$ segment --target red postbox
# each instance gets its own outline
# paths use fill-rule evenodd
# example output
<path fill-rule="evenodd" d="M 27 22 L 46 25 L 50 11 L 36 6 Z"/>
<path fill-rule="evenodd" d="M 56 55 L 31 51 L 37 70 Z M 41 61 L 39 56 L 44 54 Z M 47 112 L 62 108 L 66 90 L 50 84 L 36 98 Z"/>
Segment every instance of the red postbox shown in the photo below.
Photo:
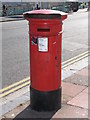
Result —
<path fill-rule="evenodd" d="M 39 111 L 49 111 L 56 110 L 60 108 L 61 108 L 61 63 L 62 39 L 62 21 L 67 18 L 67 14 L 59 11 L 42 9 L 43 10 L 36 10 L 24 13 L 24 18 L 28 20 L 29 22 L 29 28 L 30 46 L 30 79 L 31 83 L 30 90 L 30 104 L 32 109 Z"/>

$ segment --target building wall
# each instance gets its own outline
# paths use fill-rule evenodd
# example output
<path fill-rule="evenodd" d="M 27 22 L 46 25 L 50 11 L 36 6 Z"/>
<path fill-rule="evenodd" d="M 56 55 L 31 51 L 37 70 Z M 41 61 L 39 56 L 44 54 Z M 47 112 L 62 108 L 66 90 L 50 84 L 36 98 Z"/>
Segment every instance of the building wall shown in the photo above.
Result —
<path fill-rule="evenodd" d="M 2 4 L 0 0 L 0 18 L 2 15 Z"/>
<path fill-rule="evenodd" d="M 2 4 L 3 5 L 1 6 L 6 5 L 7 8 L 6 13 L 7 16 L 12 15 L 23 14 L 23 12 L 24 12 L 32 10 L 35 3 L 17 3 L 19 2 L 15 3 L 11 2 L 13 3 L 6 3 L 6 2 Z"/>

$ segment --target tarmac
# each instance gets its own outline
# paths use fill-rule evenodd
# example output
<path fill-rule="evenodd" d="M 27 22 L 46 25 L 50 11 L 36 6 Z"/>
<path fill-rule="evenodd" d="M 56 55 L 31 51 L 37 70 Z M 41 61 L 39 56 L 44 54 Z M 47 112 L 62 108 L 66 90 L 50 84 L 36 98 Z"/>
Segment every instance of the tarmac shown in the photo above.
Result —
<path fill-rule="evenodd" d="M 61 109 L 57 111 L 47 112 L 39 112 L 35 111 L 30 108 L 30 95 L 29 86 L 27 86 L 11 94 L 0 99 L 0 103 L 1 103 L 0 107 L 2 107 L 0 114 L 1 118 L 6 119 L 8 118 L 16 120 L 22 118 L 28 118 L 32 120 L 32 118 L 38 118 L 43 120 L 47 118 L 48 120 L 56 118 L 60 118 L 64 119 L 67 118 L 71 118 L 75 119 L 80 118 L 81 120 L 85 119 L 84 120 L 88 119 L 89 115 L 89 106 L 88 102 L 89 98 L 88 96 L 90 93 L 88 90 L 89 89 L 88 80 L 90 75 L 88 73 L 89 68 L 88 65 L 88 57 L 87 57 L 67 67 L 62 69 L 62 105 Z"/>

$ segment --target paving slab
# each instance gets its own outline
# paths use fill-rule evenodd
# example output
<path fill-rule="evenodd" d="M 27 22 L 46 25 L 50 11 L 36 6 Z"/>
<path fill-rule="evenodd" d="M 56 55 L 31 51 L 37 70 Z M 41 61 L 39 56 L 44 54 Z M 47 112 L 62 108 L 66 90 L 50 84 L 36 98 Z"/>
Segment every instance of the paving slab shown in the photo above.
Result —
<path fill-rule="evenodd" d="M 72 83 L 62 82 L 62 94 L 73 97 L 80 93 L 82 91 L 86 88 L 86 86 L 82 86 L 73 84 Z"/>
<path fill-rule="evenodd" d="M 89 92 L 90 87 L 90 86 L 86 88 L 83 92 L 84 92 L 88 94 L 90 94 L 90 90 Z"/>
<path fill-rule="evenodd" d="M 68 102 L 67 103 L 67 104 L 80 107 L 87 109 L 88 109 L 88 93 L 82 92 L 79 94 L 71 100 Z"/>
<path fill-rule="evenodd" d="M 87 109 L 83 109 L 78 107 L 66 105 L 67 106 L 65 106 L 61 109 L 57 111 L 57 113 L 52 117 L 55 118 L 70 118 L 68 119 L 73 118 L 88 118 L 88 110 Z"/>
<path fill-rule="evenodd" d="M 22 109 L 23 111 L 28 105 L 29 107 L 30 101 L 28 101 L 24 104 L 19 105 L 17 108 L 15 108 L 11 111 L 4 115 L 3 118 L 12 118 L 10 119 L 15 118 L 15 116 L 17 116 L 21 111 L 22 113 Z"/>
<path fill-rule="evenodd" d="M 82 75 L 79 75 L 81 74 L 79 71 L 79 74 L 73 74 L 73 75 L 63 80 L 66 82 L 73 83 L 75 84 L 88 86 L 88 78 L 89 80 L 88 76 L 84 75 L 86 76 Z"/>
<path fill-rule="evenodd" d="M 13 101 L 14 100 L 7 102 L 7 103 L 2 105 L 2 114 L 4 114 L 12 110 L 17 107 L 17 106 L 26 102 L 30 99 L 28 96 L 23 95 L 17 98 Z M 0 116 L 1 116 L 1 115 L 0 114 Z"/>
<path fill-rule="evenodd" d="M 86 77 L 90 76 L 90 74 L 88 74 L 88 67 L 85 68 L 81 70 L 76 73 L 78 75 L 86 76 Z"/>
<path fill-rule="evenodd" d="M 65 104 L 73 98 L 67 95 L 62 94 L 62 103 Z"/>

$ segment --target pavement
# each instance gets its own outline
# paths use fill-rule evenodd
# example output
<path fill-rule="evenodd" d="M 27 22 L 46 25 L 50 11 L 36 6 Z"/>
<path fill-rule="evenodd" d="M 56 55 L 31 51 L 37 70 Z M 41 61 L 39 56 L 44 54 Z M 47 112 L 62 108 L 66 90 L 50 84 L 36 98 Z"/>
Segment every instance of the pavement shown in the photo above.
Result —
<path fill-rule="evenodd" d="M 0 22 L 6 22 L 15 21 L 24 20 L 23 15 L 13 15 L 15 16 L 10 16 L 0 17 Z"/>
<path fill-rule="evenodd" d="M 32 120 L 32 118 L 42 118 L 42 120 L 44 120 L 44 118 L 47 118 L 48 120 L 56 118 L 63 118 L 61 119 L 69 118 L 73 118 L 72 120 L 75 118 L 76 118 L 76 120 L 79 118 L 82 120 L 84 120 L 88 119 L 89 115 L 89 105 L 88 103 L 89 99 L 88 95 L 90 94 L 89 89 L 88 80 L 90 75 L 87 73 L 89 73 L 88 64 L 88 58 L 84 58 L 84 59 L 77 62 L 67 67 L 62 69 L 62 105 L 61 109 L 57 111 L 47 112 L 39 112 L 35 111 L 30 108 L 30 95 L 29 86 L 26 86 L 26 87 L 19 90 L 7 96 L 0 99 L 0 103 L 1 103 L 0 107 L 2 106 L 1 112 L 0 112 L 2 116 L 1 119 L 3 118 L 6 119 L 8 118 L 16 120 L 22 118 L 28 118 Z"/>

